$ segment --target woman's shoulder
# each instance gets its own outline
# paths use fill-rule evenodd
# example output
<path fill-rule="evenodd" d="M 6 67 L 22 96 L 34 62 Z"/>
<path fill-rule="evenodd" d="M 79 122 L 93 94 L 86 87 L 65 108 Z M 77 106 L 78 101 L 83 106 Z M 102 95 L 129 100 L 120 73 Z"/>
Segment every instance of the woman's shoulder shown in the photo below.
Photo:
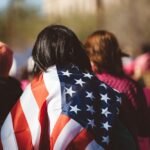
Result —
<path fill-rule="evenodd" d="M 114 88 L 115 88 L 120 91 L 121 89 L 121 91 L 127 89 L 125 90 L 129 89 L 133 89 L 132 88 L 134 89 L 138 87 L 138 83 L 132 79 L 125 75 L 120 76 L 116 75 L 114 75 L 106 73 L 101 73 L 103 74 L 98 74 L 96 75 L 98 78 L 100 80 L 107 83 L 109 85 Z"/>

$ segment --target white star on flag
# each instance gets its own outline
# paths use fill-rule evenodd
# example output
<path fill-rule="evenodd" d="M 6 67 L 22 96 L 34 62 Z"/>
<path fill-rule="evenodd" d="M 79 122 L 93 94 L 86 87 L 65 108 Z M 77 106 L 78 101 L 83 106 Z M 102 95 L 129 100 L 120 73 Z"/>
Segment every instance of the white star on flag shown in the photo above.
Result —
<path fill-rule="evenodd" d="M 107 118 L 108 114 L 110 114 L 112 113 L 108 111 L 108 108 L 104 108 L 106 109 L 102 109 L 102 114 L 104 114 Z"/>
<path fill-rule="evenodd" d="M 69 106 L 71 107 L 70 112 L 75 112 L 75 115 L 76 113 L 77 115 L 78 111 L 82 111 L 78 108 L 77 109 L 77 105 L 73 106 Z"/>
<path fill-rule="evenodd" d="M 87 112 L 88 110 L 91 114 L 95 113 L 95 109 L 94 111 L 93 106 L 87 105 L 86 104 L 87 108 Z"/>
<path fill-rule="evenodd" d="M 121 101 L 121 97 L 118 97 L 116 96 L 118 102 L 121 104 L 122 100 Z"/>
<path fill-rule="evenodd" d="M 100 94 L 101 98 L 101 100 L 105 101 L 106 104 L 109 99 L 110 101 L 110 99 L 107 94 Z"/>
<path fill-rule="evenodd" d="M 88 126 L 89 124 L 92 128 L 95 127 L 94 119 L 90 120 L 91 119 L 87 119 L 88 121 Z"/>
<path fill-rule="evenodd" d="M 102 128 L 105 128 L 108 132 L 108 129 L 111 127 L 108 123 L 108 121 L 104 123 L 102 123 Z"/>
<path fill-rule="evenodd" d="M 106 84 L 102 83 L 102 84 L 99 85 L 103 87 L 106 89 L 107 89 L 107 88 Z"/>
<path fill-rule="evenodd" d="M 92 99 L 96 97 L 94 97 L 92 92 L 86 92 L 87 96 L 86 94 L 86 98 L 91 98 L 89 99 L 94 100 Z"/>
<path fill-rule="evenodd" d="M 102 139 L 103 137 L 102 142 L 103 142 L 108 144 L 109 142 L 109 136 L 103 136 Z"/>
<path fill-rule="evenodd" d="M 65 87 L 66 91 L 65 93 L 70 95 L 72 98 L 73 93 L 77 93 L 71 89 L 73 88 L 71 86 L 70 88 L 66 88 Z"/>
<path fill-rule="evenodd" d="M 63 75 L 66 76 L 71 77 L 69 76 L 73 73 L 71 73 L 67 70 L 68 71 L 62 71 Z"/>
<path fill-rule="evenodd" d="M 78 85 L 83 86 L 84 82 L 85 83 L 82 79 L 76 80 L 78 79 L 75 79 L 76 83 L 74 84 L 80 84 Z"/>
<path fill-rule="evenodd" d="M 89 77 L 87 78 L 91 79 L 93 75 L 92 75 L 89 73 L 83 73 L 84 75 L 84 77 Z"/>

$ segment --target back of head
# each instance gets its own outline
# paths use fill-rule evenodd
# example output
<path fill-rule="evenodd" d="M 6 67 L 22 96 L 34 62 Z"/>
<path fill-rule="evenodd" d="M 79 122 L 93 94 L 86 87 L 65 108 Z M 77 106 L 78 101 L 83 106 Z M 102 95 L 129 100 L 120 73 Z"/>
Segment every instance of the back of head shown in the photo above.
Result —
<path fill-rule="evenodd" d="M 77 65 L 79 68 L 84 69 L 90 69 L 90 62 L 88 57 L 85 52 L 81 43 L 73 31 L 72 31 L 66 27 L 61 25 L 50 25 L 52 26 L 48 26 L 41 31 L 38 36 L 33 49 L 32 53 L 33 59 L 35 63 L 34 68 L 34 72 L 37 73 L 41 72 L 42 71 L 46 71 L 48 67 L 55 65 L 62 66 L 64 66 L 70 64 Z"/>
<path fill-rule="evenodd" d="M 96 67 L 96 72 L 100 72 L 98 73 L 105 71 L 114 74 L 123 74 L 122 64 L 121 57 L 123 53 L 121 51 L 119 47 L 118 41 L 117 40 L 114 34 L 110 32 L 103 30 L 99 30 L 95 32 L 94 31 L 91 35 L 90 34 L 86 40 L 85 45 L 86 50 L 89 57 L 91 61 Z"/>
<path fill-rule="evenodd" d="M 12 50 L 4 43 L 0 42 L 0 76 L 3 77 L 7 77 L 9 73 L 11 66 L 12 66 L 13 54 Z"/>

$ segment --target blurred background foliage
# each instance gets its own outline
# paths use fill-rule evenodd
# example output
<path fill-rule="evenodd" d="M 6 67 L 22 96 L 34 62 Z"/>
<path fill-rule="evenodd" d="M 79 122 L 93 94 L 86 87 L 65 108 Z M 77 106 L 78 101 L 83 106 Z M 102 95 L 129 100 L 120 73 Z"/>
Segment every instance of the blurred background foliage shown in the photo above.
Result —
<path fill-rule="evenodd" d="M 97 29 L 106 29 L 114 33 L 117 37 L 119 41 L 122 48 L 130 53 L 130 54 L 135 55 L 138 53 L 140 46 L 144 43 L 150 43 L 150 31 L 149 27 L 150 21 L 150 0 L 118 0 L 120 4 L 116 5 L 113 4 L 106 7 L 105 0 L 91 0 L 95 2 L 95 13 L 80 12 L 76 11 L 72 11 L 66 15 L 67 14 L 52 14 L 46 15 L 42 13 L 41 8 L 31 5 L 24 0 L 10 0 L 9 5 L 4 9 L 0 11 L 0 40 L 6 42 L 12 47 L 14 51 L 22 51 L 28 48 L 32 48 L 34 42 L 38 33 L 46 26 L 50 24 L 63 24 L 71 28 L 78 36 L 83 42 L 86 36 L 92 32 Z M 50 4 L 53 0 L 49 0 Z"/>

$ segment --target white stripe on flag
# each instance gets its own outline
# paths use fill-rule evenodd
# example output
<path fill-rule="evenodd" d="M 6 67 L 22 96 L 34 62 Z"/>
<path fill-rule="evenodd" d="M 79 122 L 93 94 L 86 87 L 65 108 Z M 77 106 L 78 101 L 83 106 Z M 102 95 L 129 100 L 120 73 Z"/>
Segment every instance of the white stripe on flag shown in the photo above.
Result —
<path fill-rule="evenodd" d="M 104 150 L 103 146 L 102 148 L 99 144 L 97 144 L 95 140 L 94 140 L 90 142 L 87 146 L 85 150 Z"/>
<path fill-rule="evenodd" d="M 5 120 L 3 125 L 1 129 L 1 139 L 2 145 L 4 150 L 18 150 L 18 148 L 16 138 L 14 132 L 12 121 L 11 113 L 9 113 Z"/>
<path fill-rule="evenodd" d="M 55 66 L 52 66 L 54 67 L 50 67 L 47 71 L 49 72 L 44 73 L 43 76 L 45 85 L 49 93 L 48 97 L 47 98 L 48 112 L 50 128 L 50 135 L 51 135 L 56 122 L 58 119 L 61 112 L 61 108 L 62 104 L 61 99 L 62 101 L 61 94 L 61 90 L 59 78 L 57 72 L 57 70 Z"/>
<path fill-rule="evenodd" d="M 72 119 L 69 120 L 69 121 L 62 130 L 61 132 L 56 140 L 55 144 L 54 145 L 54 150 L 65 150 L 70 142 L 74 139 L 77 134 L 80 133 L 83 128 L 79 123 Z"/>
<path fill-rule="evenodd" d="M 29 126 L 32 138 L 32 144 L 33 144 L 35 149 L 38 149 L 40 137 L 41 129 L 39 119 L 38 120 L 39 114 L 39 108 L 35 99 L 31 90 L 31 84 L 29 84 L 22 96 L 21 95 L 20 101 L 22 108 L 23 111 Z"/>

